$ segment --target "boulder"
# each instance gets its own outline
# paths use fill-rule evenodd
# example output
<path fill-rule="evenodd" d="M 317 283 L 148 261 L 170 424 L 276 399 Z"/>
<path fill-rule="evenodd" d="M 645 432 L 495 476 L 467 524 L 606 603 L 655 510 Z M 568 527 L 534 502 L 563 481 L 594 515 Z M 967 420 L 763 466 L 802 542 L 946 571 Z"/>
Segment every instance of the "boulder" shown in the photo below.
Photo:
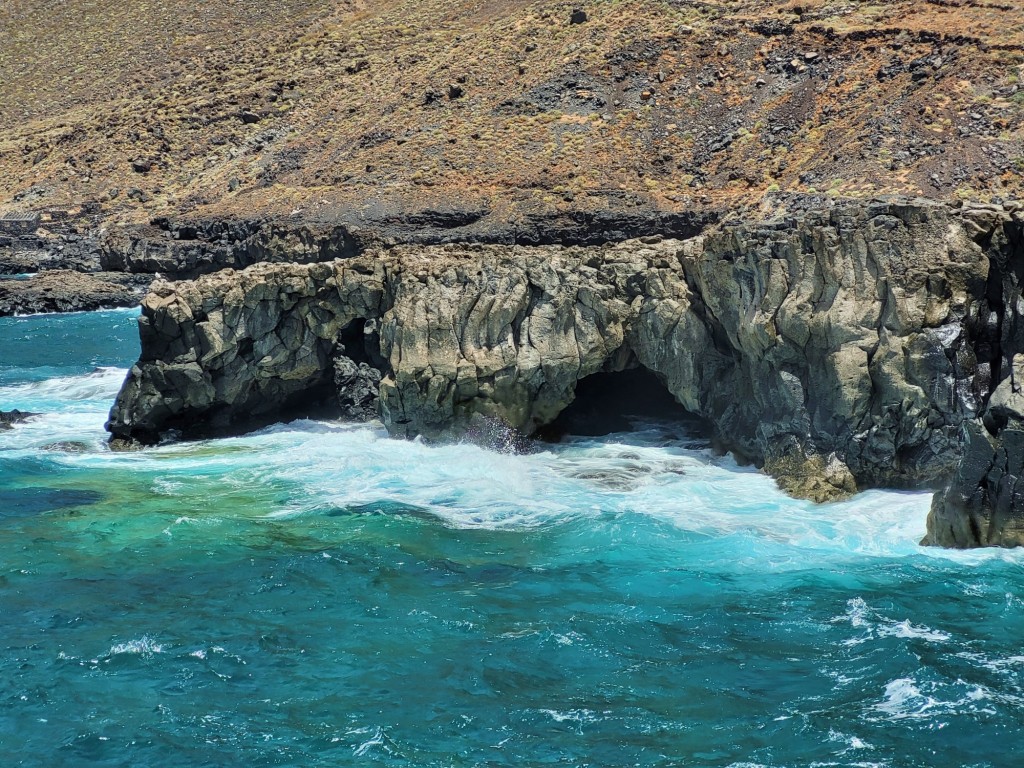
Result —
<path fill-rule="evenodd" d="M 12 429 L 14 424 L 18 423 L 38 414 L 27 412 L 23 412 L 15 409 L 10 411 L 0 411 L 0 431 Z"/>
<path fill-rule="evenodd" d="M 343 418 L 353 421 L 367 421 L 377 418 L 379 411 L 379 395 L 381 372 L 365 362 L 358 362 L 339 354 L 334 360 L 334 382 L 338 395 L 340 414 Z"/>

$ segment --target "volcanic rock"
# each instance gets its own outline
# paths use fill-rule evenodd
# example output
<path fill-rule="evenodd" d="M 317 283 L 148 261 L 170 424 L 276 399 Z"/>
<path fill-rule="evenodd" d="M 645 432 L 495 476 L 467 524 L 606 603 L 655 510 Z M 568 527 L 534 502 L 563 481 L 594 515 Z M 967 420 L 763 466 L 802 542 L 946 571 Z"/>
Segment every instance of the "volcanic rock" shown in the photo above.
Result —
<path fill-rule="evenodd" d="M 14 423 L 15 424 L 23 421 L 38 414 L 27 412 L 23 412 L 15 409 L 10 411 L 0 411 L 0 431 L 12 429 Z"/>
<path fill-rule="evenodd" d="M 496 422 L 527 436 L 553 421 L 574 400 L 577 383 L 593 374 L 643 367 L 655 374 L 685 409 L 710 421 L 720 444 L 781 478 L 787 492 L 825 502 L 867 487 L 938 487 L 952 475 L 960 455 L 960 428 L 979 413 L 991 376 L 978 337 L 984 316 L 990 256 L 961 212 L 925 201 L 894 199 L 844 205 L 784 220 L 732 225 L 685 241 L 651 238 L 597 247 L 448 245 L 399 247 L 326 263 L 303 265 L 258 264 L 241 272 L 230 270 L 175 284 L 158 282 L 144 302 L 140 327 L 143 351 L 112 411 L 108 427 L 116 439 L 152 443 L 170 429 L 197 436 L 214 417 L 224 429 L 267 418 L 330 389 L 351 407 L 372 404 L 372 385 L 363 364 L 380 372 L 378 415 L 394 435 L 453 439 Z M 360 322 L 379 323 L 379 341 L 358 364 L 349 358 L 342 332 Z"/>
<path fill-rule="evenodd" d="M 62 312 L 133 306 L 139 303 L 149 282 L 149 277 L 107 273 L 88 274 L 66 270 L 43 271 L 25 280 L 0 280 L 0 316 L 54 312 Z"/>

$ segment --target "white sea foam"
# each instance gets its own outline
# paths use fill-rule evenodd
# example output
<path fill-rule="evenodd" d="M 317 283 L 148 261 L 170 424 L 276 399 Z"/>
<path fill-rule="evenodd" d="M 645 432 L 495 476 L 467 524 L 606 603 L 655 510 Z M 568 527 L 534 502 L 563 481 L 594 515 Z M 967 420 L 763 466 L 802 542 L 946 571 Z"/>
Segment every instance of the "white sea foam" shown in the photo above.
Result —
<path fill-rule="evenodd" d="M 870 608 L 863 598 L 858 597 L 848 600 L 846 614 L 832 618 L 832 623 L 848 622 L 853 628 L 864 630 L 860 636 L 845 640 L 844 644 L 850 646 L 859 645 L 878 638 L 894 637 L 898 638 L 920 640 L 936 643 L 944 643 L 950 641 L 951 637 L 948 633 L 925 626 L 915 625 L 908 620 L 897 620 L 891 619 Z"/>
<path fill-rule="evenodd" d="M 620 520 L 646 518 L 687 532 L 700 539 L 735 540 L 733 565 L 781 570 L 805 568 L 807 552 L 817 552 L 830 557 L 890 557 L 923 556 L 975 563 L 996 557 L 1024 563 L 1023 553 L 1006 551 L 960 552 L 920 548 L 931 494 L 871 491 L 841 503 L 818 505 L 787 498 L 769 477 L 697 445 L 674 425 L 647 425 L 638 431 L 599 439 L 575 439 L 520 456 L 466 444 L 437 445 L 389 438 L 380 425 L 353 425 L 305 420 L 275 426 L 238 438 L 164 445 L 138 453 L 117 454 L 106 451 L 103 423 L 126 370 L 104 367 L 90 374 L 0 388 L 0 399 L 28 409 L 49 404 L 45 414 L 0 435 L 0 449 L 30 451 L 57 440 L 79 440 L 90 446 L 88 452 L 59 454 L 59 460 L 78 466 L 153 472 L 155 492 L 173 495 L 202 476 L 216 479 L 225 490 L 251 491 L 286 483 L 292 489 L 273 514 L 282 518 L 334 509 L 386 510 L 400 504 L 454 528 L 527 529 L 591 519 Z M 900 620 L 876 631 L 941 643 L 942 635 Z"/>
<path fill-rule="evenodd" d="M 357 757 L 362 757 L 372 753 L 374 750 L 380 750 L 387 754 L 393 754 L 396 750 L 396 746 L 384 728 L 378 726 L 374 728 L 361 728 L 348 731 L 346 735 L 363 735 L 372 732 L 372 736 L 364 741 L 353 747 L 353 755 Z"/>
<path fill-rule="evenodd" d="M 899 678 L 888 683 L 885 688 L 883 700 L 875 706 L 877 710 L 895 719 L 930 717 L 929 711 L 940 705 L 939 701 L 930 696 L 923 694 L 914 681 L 909 678 Z"/>
<path fill-rule="evenodd" d="M 127 307 L 103 307 L 93 310 L 84 310 L 63 312 L 15 313 L 12 317 L 16 319 L 27 320 L 38 318 L 54 317 L 64 320 L 70 319 L 80 315 L 92 315 L 116 313 L 133 314 L 138 314 L 140 311 L 139 305 Z"/>
<path fill-rule="evenodd" d="M 302 425 L 290 425 L 244 441 L 262 443 L 276 456 L 274 472 L 287 465 L 287 475 L 310 489 L 309 498 L 341 507 L 357 507 L 385 502 L 408 504 L 434 515 L 452 527 L 527 528 L 593 517 L 643 515 L 703 536 L 756 538 L 779 546 L 885 555 L 913 553 L 923 533 L 929 498 L 926 494 L 869 493 L 849 502 L 821 507 L 787 498 L 768 477 L 705 451 L 645 443 L 645 434 L 622 436 L 605 441 L 578 441 L 534 454 L 517 456 L 492 452 L 470 445 L 435 446 L 390 440 L 381 430 L 340 428 L 302 434 Z M 286 515 L 308 511 L 300 505 L 281 511 Z M 781 557 L 776 567 L 799 566 Z"/>
<path fill-rule="evenodd" d="M 982 656 L 970 654 L 960 654 L 961 656 L 979 661 L 985 666 L 993 671 L 1004 673 L 1024 671 L 1024 656 L 1016 655 L 998 659 L 988 659 Z"/>
<path fill-rule="evenodd" d="M 144 635 L 142 637 L 113 645 L 109 650 L 107 656 L 126 655 L 133 655 L 150 656 L 164 652 L 164 646 L 148 636 Z"/>
<path fill-rule="evenodd" d="M 877 628 L 879 635 L 923 640 L 942 643 L 950 640 L 950 635 L 944 632 L 914 625 L 909 620 L 901 621 Z"/>
<path fill-rule="evenodd" d="M 978 685 L 970 686 L 959 680 L 949 683 L 920 682 L 908 677 L 893 680 L 886 684 L 882 698 L 873 709 L 887 720 L 932 720 L 944 716 L 967 713 L 993 715 L 997 713 L 992 704 L 999 700 L 1004 700 L 1007 696 L 993 694 L 988 688 Z"/>
<path fill-rule="evenodd" d="M 565 711 L 561 711 L 550 709 L 541 709 L 540 712 L 548 716 L 556 722 L 573 722 L 581 724 L 590 722 L 594 722 L 600 719 L 593 710 L 585 709 L 576 709 Z"/>
<path fill-rule="evenodd" d="M 870 744 L 864 741 L 858 737 L 831 729 L 828 734 L 829 741 L 837 742 L 846 745 L 846 749 L 841 754 L 856 750 L 871 750 L 875 748 Z"/>
<path fill-rule="evenodd" d="M 89 373 L 76 376 L 62 376 L 29 383 L 0 387 L 0 402 L 4 403 L 6 408 L 16 407 L 22 410 L 58 410 L 64 413 L 78 401 L 102 401 L 108 405 L 116 396 L 127 374 L 127 369 L 112 367 L 100 367 Z"/>
<path fill-rule="evenodd" d="M 0 451 L 11 451 L 35 454 L 38 450 L 62 441 L 83 444 L 75 447 L 88 453 L 105 451 L 108 436 L 103 427 L 111 404 L 125 378 L 127 370 L 113 367 L 101 367 L 87 374 L 52 378 L 40 381 L 0 387 L 0 406 L 5 410 L 14 409 L 37 414 L 15 425 L 13 429 L 0 432 Z M 84 454 L 70 451 L 66 448 L 48 453 L 54 460 L 81 461 Z"/>
<path fill-rule="evenodd" d="M 455 528 L 526 529 L 587 519 L 646 517 L 702 537 L 736 537 L 770 546 L 772 552 L 749 552 L 749 558 L 778 569 L 803 566 L 791 557 L 792 548 L 887 556 L 917 552 L 928 504 L 927 495 L 871 492 L 841 504 L 818 506 L 787 498 L 766 476 L 683 441 L 666 440 L 663 431 L 654 430 L 596 440 L 577 440 L 523 456 L 501 453 L 466 444 L 440 445 L 390 439 L 381 427 L 305 421 L 279 425 L 243 437 L 195 443 L 170 444 L 128 455 L 100 451 L 105 413 L 94 406 L 92 415 L 62 413 L 58 422 L 42 416 L 18 436 L 26 447 L 57 439 L 87 438 L 97 443 L 97 452 L 66 456 L 66 462 L 155 472 L 154 491 L 172 494 L 198 477 L 217 477 L 224 488 L 251 489 L 286 481 L 300 489 L 273 514 L 280 517 L 319 512 L 326 508 L 374 510 L 396 504 L 415 509 Z M 123 371 L 105 373 L 112 393 L 118 387 Z"/>

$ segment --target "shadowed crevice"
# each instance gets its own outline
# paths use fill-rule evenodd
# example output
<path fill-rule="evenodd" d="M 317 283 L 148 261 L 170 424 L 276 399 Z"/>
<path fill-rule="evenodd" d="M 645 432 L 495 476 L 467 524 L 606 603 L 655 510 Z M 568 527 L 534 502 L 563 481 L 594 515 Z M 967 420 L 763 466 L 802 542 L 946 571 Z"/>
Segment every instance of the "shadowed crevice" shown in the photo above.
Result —
<path fill-rule="evenodd" d="M 598 436 L 633 430 L 637 421 L 686 421 L 694 432 L 707 433 L 705 422 L 680 405 L 655 373 L 644 367 L 638 366 L 624 371 L 607 373 L 603 372 L 586 377 L 577 383 L 574 400 L 553 422 L 539 429 L 536 436 L 545 441 L 556 442 L 566 435 Z"/>

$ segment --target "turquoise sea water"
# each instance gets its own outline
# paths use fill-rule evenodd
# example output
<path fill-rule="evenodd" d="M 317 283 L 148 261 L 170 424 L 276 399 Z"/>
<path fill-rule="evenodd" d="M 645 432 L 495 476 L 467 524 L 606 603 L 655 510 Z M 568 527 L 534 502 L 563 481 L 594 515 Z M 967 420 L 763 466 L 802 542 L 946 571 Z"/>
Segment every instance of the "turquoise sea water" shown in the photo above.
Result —
<path fill-rule="evenodd" d="M 1024 555 L 1002 551 L 955 553 L 918 548 L 929 500 L 925 494 L 867 493 L 847 503 L 818 507 L 784 498 L 769 480 L 708 451 L 672 424 L 647 424 L 634 433 L 570 442 L 518 457 L 460 445 L 444 447 L 389 440 L 381 429 L 305 420 L 240 438 L 164 446 L 131 455 L 105 451 L 103 420 L 138 346 L 134 311 L 0 319 L 0 405 L 44 414 L 0 436 L 0 764 L 24 766 L 857 766 L 1014 766 L 1024 719 Z"/>

